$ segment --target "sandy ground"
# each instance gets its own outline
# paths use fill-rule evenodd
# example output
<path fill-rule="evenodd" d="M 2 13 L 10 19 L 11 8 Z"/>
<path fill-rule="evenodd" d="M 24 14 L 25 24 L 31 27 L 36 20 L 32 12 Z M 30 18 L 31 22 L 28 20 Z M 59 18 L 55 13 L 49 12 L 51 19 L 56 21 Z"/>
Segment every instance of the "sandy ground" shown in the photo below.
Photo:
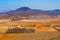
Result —
<path fill-rule="evenodd" d="M 20 33 L 14 34 L 16 33 L 10 34 L 0 34 L 0 40 L 50 40 L 51 38 L 55 38 L 59 36 L 58 34 L 60 34 L 58 32 L 48 31 L 41 31 L 38 33 Z"/>
<path fill-rule="evenodd" d="M 17 33 L 9 34 L 0 34 L 0 40 L 60 40 L 60 39 L 57 38 L 60 38 L 60 32 L 56 31 L 52 31 L 51 32 L 51 28 L 48 29 L 48 28 L 41 28 L 41 30 L 46 30 L 47 29 L 48 31 L 40 31 L 39 29 L 39 32 L 33 33 L 19 33 L 15 34 Z M 13 24 L 14 25 L 18 23 L 19 21 L 17 23 L 13 22 L 14 23 L 10 22 L 5 23 L 7 22 L 3 23 L 0 24 L 1 25 L 6 25 L 4 24 L 8 25 L 6 24 L 11 25 Z M 34 22 L 34 23 L 31 23 L 28 21 L 28 23 L 20 22 L 23 24 L 24 23 L 25 24 L 34 24 L 35 23 L 36 25 L 37 23 Z M 44 21 L 43 20 L 43 22 L 44 22 Z M 40 24 L 40 23 L 39 22 L 39 24 Z M 20 25 L 20 24 L 19 23 L 19 25 Z M 52 30 L 53 30 L 53 29 L 52 28 Z M 2 29 L 2 31 L 3 31 L 3 30 Z M 50 31 L 49 31 L 49 30 L 50 30 Z"/>

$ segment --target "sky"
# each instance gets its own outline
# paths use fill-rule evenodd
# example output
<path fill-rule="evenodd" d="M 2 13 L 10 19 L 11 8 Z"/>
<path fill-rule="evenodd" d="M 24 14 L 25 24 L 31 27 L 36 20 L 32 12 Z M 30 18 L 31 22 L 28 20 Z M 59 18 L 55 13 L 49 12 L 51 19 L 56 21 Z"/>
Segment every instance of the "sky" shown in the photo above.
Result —
<path fill-rule="evenodd" d="M 32 9 L 36 9 L 47 10 L 60 9 L 60 0 L 0 0 L 0 12 L 9 11 L 10 10 L 14 10 L 21 7 L 28 7 Z"/>

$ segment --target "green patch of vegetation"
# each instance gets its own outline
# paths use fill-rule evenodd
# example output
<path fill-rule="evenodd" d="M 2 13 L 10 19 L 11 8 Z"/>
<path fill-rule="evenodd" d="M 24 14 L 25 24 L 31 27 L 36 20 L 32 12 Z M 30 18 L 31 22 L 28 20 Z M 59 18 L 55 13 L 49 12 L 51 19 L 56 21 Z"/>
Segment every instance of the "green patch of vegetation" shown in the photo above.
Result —
<path fill-rule="evenodd" d="M 6 33 L 6 34 L 9 33 L 24 33 L 24 30 L 26 29 L 14 28 L 12 29 L 8 29 Z"/>
<path fill-rule="evenodd" d="M 6 34 L 11 33 L 34 33 L 36 31 L 34 29 L 30 29 L 22 28 L 23 29 L 18 28 L 14 28 L 12 29 L 8 29 L 6 33 Z"/>

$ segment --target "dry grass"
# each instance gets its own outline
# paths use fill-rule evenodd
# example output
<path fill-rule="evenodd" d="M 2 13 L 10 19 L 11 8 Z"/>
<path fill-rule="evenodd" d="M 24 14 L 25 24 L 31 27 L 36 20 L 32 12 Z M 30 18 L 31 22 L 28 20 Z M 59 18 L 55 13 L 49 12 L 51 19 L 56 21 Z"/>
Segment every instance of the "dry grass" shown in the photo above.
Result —
<path fill-rule="evenodd" d="M 49 40 L 51 38 L 57 37 L 59 35 L 57 34 L 59 33 L 55 32 L 43 31 L 42 33 L 42 31 L 38 33 L 24 33 L 12 34 L 3 34 L 5 35 L 1 34 L 0 33 L 1 37 L 0 35 L 0 40 Z"/>
<path fill-rule="evenodd" d="M 0 34 L 0 40 L 60 40 L 59 38 L 60 38 L 59 34 L 60 36 L 60 33 L 58 31 L 50 27 L 52 25 L 57 25 L 55 24 L 60 25 L 60 21 L 57 20 L 60 20 L 60 18 L 55 18 L 57 19 L 49 19 L 36 21 L 32 20 L 34 21 L 25 21 L 27 20 L 23 21 L 18 20 L 20 21 L 16 21 L 12 22 L 13 21 L 4 22 L 6 21 L 0 22 L 0 26 L 5 26 L 3 27 L 9 26 L 7 27 L 11 26 L 16 27 L 17 25 L 17 27 L 21 25 L 36 25 L 36 30 L 39 30 L 34 33 L 19 33 L 13 34 L 15 33 L 11 34 Z M 4 31 L 3 28 L 2 31 Z M 44 32 L 44 30 L 45 30 L 45 31 Z"/>

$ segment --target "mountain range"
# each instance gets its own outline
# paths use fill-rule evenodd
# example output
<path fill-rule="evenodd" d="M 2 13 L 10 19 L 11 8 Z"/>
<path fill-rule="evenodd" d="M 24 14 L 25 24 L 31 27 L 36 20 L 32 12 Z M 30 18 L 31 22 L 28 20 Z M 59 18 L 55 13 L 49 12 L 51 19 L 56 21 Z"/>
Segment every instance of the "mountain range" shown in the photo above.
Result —
<path fill-rule="evenodd" d="M 22 7 L 15 10 L 13 10 L 6 12 L 4 12 L 0 13 L 0 19 L 15 19 L 13 20 L 18 19 L 43 19 L 52 18 L 56 18 L 60 17 L 60 10 L 59 9 L 51 10 L 44 10 L 32 9 L 28 7 Z"/>

